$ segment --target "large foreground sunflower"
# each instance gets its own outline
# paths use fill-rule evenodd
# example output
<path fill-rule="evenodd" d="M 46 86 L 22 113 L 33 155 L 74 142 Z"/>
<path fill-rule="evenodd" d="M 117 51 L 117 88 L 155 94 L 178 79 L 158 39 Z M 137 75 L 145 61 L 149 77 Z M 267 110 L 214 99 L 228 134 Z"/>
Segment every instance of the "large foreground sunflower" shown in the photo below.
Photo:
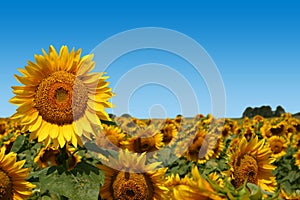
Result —
<path fill-rule="evenodd" d="M 16 161 L 16 154 L 14 153 L 10 153 L 6 155 L 5 154 L 5 148 L 1 148 L 0 151 L 0 199 L 7 200 L 12 200 L 10 199 L 16 200 L 25 199 L 30 196 L 32 195 L 31 189 L 35 187 L 34 185 L 24 180 L 28 177 L 29 173 L 29 169 L 27 168 L 22 168 L 25 163 L 25 160 L 20 161 Z"/>
<path fill-rule="evenodd" d="M 265 144 L 265 140 L 258 141 L 257 137 L 252 138 L 249 142 L 244 136 L 237 147 L 231 150 L 232 153 L 230 157 L 231 174 L 230 175 L 233 180 L 233 184 L 237 187 L 241 186 L 244 182 L 246 180 L 251 183 L 255 184 L 259 186 L 264 190 L 272 192 L 276 189 L 276 183 L 275 176 L 271 173 L 276 167 L 271 163 L 276 160 L 272 156 L 272 152 L 269 146 Z"/>
<path fill-rule="evenodd" d="M 75 52 L 73 48 L 70 52 L 66 46 L 62 46 L 58 54 L 54 47 L 50 46 L 48 55 L 43 49 L 43 55 L 35 55 L 35 63 L 30 61 L 24 69 L 18 69 L 23 76 L 15 75 L 15 78 L 24 86 L 13 86 L 13 92 L 16 96 L 11 99 L 10 102 L 19 106 L 13 118 L 19 118 L 21 123 L 25 125 L 24 129 L 31 131 L 31 139 L 37 138 L 39 142 L 43 141 L 46 146 L 52 141 L 55 147 L 62 147 L 67 143 L 71 143 L 75 146 L 82 143 L 80 137 L 83 132 L 93 133 L 91 125 L 101 125 L 99 118 L 105 120 L 109 120 L 109 116 L 105 111 L 105 107 L 112 107 L 111 103 L 107 102 L 113 95 L 110 88 L 107 87 L 109 83 L 104 81 L 109 77 L 102 75 L 105 73 L 89 73 L 94 67 L 93 55 L 87 55 L 81 58 L 81 48 Z"/>
<path fill-rule="evenodd" d="M 145 164 L 146 158 L 145 152 L 139 156 L 138 154 L 132 154 L 127 151 L 121 150 L 117 159 L 109 158 L 109 165 L 113 166 L 116 169 L 113 169 L 105 165 L 98 166 L 104 172 L 105 176 L 104 185 L 101 187 L 100 192 L 101 199 L 110 200 L 119 200 L 123 199 L 132 200 L 160 200 L 166 199 L 165 195 L 168 190 L 164 185 L 164 175 L 167 170 L 163 168 L 156 170 L 154 170 L 160 163 Z"/>

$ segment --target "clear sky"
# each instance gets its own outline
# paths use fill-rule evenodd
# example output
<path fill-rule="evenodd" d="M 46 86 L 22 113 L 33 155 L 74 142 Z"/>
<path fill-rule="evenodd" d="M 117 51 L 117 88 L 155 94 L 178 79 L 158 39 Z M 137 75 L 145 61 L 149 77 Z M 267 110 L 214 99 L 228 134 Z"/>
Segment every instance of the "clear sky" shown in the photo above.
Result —
<path fill-rule="evenodd" d="M 20 85 L 12 76 L 17 73 L 17 68 L 23 68 L 29 60 L 33 60 L 34 54 L 41 54 L 41 48 L 47 49 L 51 44 L 58 48 L 62 45 L 83 49 L 83 54 L 88 54 L 100 43 L 106 39 L 118 33 L 131 29 L 145 27 L 159 27 L 171 29 L 182 33 L 196 40 L 208 53 L 218 68 L 223 81 L 226 93 L 226 117 L 239 117 L 247 106 L 253 106 L 270 105 L 275 109 L 277 105 L 281 105 L 288 111 L 294 113 L 300 111 L 299 101 L 300 69 L 300 5 L 295 1 L 199 1 L 146 1 L 86 1 L 81 2 L 71 1 L 11 1 L 1 2 L 0 9 L 0 81 L 2 93 L 0 101 L 0 117 L 7 117 L 13 114 L 16 107 L 7 102 L 13 96 L 11 85 Z M 138 66 L 149 63 L 159 63 L 172 67 L 188 80 L 197 94 L 200 112 L 206 114 L 211 112 L 211 101 L 209 93 L 203 80 L 195 75 L 188 63 L 182 59 L 163 51 L 149 50 L 133 52 L 118 59 L 107 68 L 113 90 L 124 73 Z M 149 84 L 136 90 L 128 101 L 129 113 L 138 117 L 161 116 L 173 117 L 181 112 L 176 95 L 166 88 L 158 84 Z"/>

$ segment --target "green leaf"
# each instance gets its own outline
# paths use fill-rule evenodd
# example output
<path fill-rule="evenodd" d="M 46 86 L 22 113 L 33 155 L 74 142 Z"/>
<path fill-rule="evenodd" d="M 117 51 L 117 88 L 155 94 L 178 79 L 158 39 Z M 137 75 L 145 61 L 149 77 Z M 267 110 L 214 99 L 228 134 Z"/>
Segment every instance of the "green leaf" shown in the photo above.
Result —
<path fill-rule="evenodd" d="M 25 137 L 23 135 L 19 135 L 14 142 L 12 148 L 11 147 L 11 152 L 15 152 L 18 153 L 21 149 L 23 146 L 25 142 Z"/>
<path fill-rule="evenodd" d="M 66 197 L 70 199 L 82 199 L 97 200 L 98 198 L 100 186 L 104 180 L 104 176 L 102 172 L 96 167 L 84 162 L 80 162 L 72 171 L 65 171 L 61 173 L 57 170 L 53 172 L 53 167 L 50 174 L 48 169 L 46 173 L 40 174 L 41 193 L 47 193 Z"/>
<path fill-rule="evenodd" d="M 251 193 L 250 194 L 250 198 L 251 200 L 262 199 L 262 193 L 260 188 L 256 185 L 251 183 L 247 183 L 248 188 L 249 188 Z"/>
<path fill-rule="evenodd" d="M 117 126 L 116 122 L 112 121 L 101 120 L 100 119 L 101 123 L 108 125 Z"/>

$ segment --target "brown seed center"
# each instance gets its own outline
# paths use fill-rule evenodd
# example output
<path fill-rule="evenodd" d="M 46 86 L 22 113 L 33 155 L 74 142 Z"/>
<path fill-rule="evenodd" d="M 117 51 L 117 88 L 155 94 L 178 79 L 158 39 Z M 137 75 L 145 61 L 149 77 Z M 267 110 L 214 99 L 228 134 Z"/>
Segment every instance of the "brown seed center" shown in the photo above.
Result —
<path fill-rule="evenodd" d="M 4 172 L 0 169 L 0 199 L 6 199 L 4 200 L 12 199 L 13 185 L 11 181 L 9 176 Z"/>
<path fill-rule="evenodd" d="M 112 185 L 113 195 L 114 199 L 117 200 L 148 200 L 153 199 L 153 190 L 151 185 L 149 185 L 149 181 L 146 180 L 146 175 L 142 174 L 131 173 L 123 172 L 119 172 L 114 181 Z"/>
<path fill-rule="evenodd" d="M 248 179 L 247 183 L 248 182 L 255 184 L 257 184 L 257 179 L 258 167 L 256 159 L 254 158 L 250 155 L 247 154 L 242 157 L 238 165 L 234 167 L 234 175 L 236 187 L 238 187 L 242 185 L 246 179 L 247 177 Z"/>
<path fill-rule="evenodd" d="M 42 80 L 40 84 L 38 85 L 35 97 L 35 106 L 44 120 L 50 123 L 61 125 L 67 124 L 71 124 L 75 120 L 83 116 L 87 107 L 88 95 L 88 91 L 86 87 L 82 81 L 77 78 L 74 74 L 69 73 L 65 71 L 59 71 L 55 72 L 48 77 Z"/>
<path fill-rule="evenodd" d="M 274 154 L 277 154 L 281 152 L 283 148 L 283 144 L 279 141 L 277 141 L 273 142 L 270 146 L 271 146 L 271 150 L 272 150 Z"/>

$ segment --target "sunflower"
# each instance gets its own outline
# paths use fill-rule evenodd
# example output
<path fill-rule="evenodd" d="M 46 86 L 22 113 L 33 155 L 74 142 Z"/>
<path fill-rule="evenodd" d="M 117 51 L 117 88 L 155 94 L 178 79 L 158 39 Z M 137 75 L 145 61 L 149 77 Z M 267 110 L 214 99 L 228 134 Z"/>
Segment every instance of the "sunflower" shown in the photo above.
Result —
<path fill-rule="evenodd" d="M 224 187 L 224 182 L 221 176 L 222 175 L 220 175 L 216 172 L 212 172 L 214 173 L 210 173 L 208 176 L 209 179 L 217 183 L 220 187 Z"/>
<path fill-rule="evenodd" d="M 159 149 L 164 145 L 163 140 L 163 134 L 153 126 L 149 126 L 145 128 L 139 128 L 136 136 L 132 138 L 131 137 L 128 141 L 129 144 L 128 149 L 133 152 L 140 153 L 147 152 L 151 152 L 155 151 Z"/>
<path fill-rule="evenodd" d="M 7 126 L 7 122 L 5 120 L 1 120 L 0 123 L 0 137 L 6 133 Z"/>
<path fill-rule="evenodd" d="M 295 163 L 298 167 L 300 170 L 300 149 L 293 155 L 295 159 Z"/>
<path fill-rule="evenodd" d="M 29 172 L 30 172 L 28 168 L 22 168 L 25 163 L 25 160 L 20 161 L 16 161 L 17 154 L 12 152 L 6 155 L 5 154 L 5 148 L 1 148 L 0 151 L 0 199 L 8 200 L 12 199 L 14 200 L 25 199 L 31 196 L 32 192 L 31 193 L 31 189 L 35 187 L 34 185 L 29 182 L 28 183 L 25 179 L 29 176 Z"/>
<path fill-rule="evenodd" d="M 60 154 L 59 150 L 56 149 L 52 147 L 42 147 L 38 154 L 34 159 L 34 163 L 37 163 L 40 168 L 45 168 L 49 166 L 56 166 L 58 165 L 56 159 L 59 154 Z"/>
<path fill-rule="evenodd" d="M 268 139 L 268 140 L 270 147 L 273 153 L 273 155 L 275 158 L 279 158 L 286 154 L 287 146 L 288 148 L 288 143 L 287 139 L 281 136 L 282 137 L 278 136 L 273 136 Z"/>
<path fill-rule="evenodd" d="M 188 175 L 181 179 L 180 180 L 178 175 L 175 176 L 173 175 L 169 178 L 166 184 L 169 188 L 173 190 L 173 194 L 169 196 L 173 198 L 171 199 L 180 200 L 184 199 L 187 200 L 192 200 L 196 199 L 207 200 L 216 200 L 225 199 L 218 195 L 213 189 L 209 182 L 204 179 L 199 172 L 197 166 L 193 167 L 191 173 L 191 177 Z"/>
<path fill-rule="evenodd" d="M 255 115 L 252 120 L 252 123 L 263 123 L 265 121 L 264 117 L 263 117 L 260 115 Z"/>
<path fill-rule="evenodd" d="M 172 124 L 166 124 L 160 131 L 163 135 L 163 140 L 162 142 L 166 145 L 170 143 L 176 136 L 178 132 L 176 126 Z"/>
<path fill-rule="evenodd" d="M 299 200 L 299 194 L 295 193 L 297 192 L 290 194 L 287 193 L 283 190 L 285 189 L 280 189 L 280 197 L 285 200 Z"/>
<path fill-rule="evenodd" d="M 164 185 L 164 175 L 167 169 L 163 168 L 156 170 L 155 169 L 160 163 L 145 164 L 146 158 L 145 153 L 139 155 L 130 153 L 126 150 L 126 151 L 121 150 L 117 159 L 110 157 L 108 162 L 102 162 L 109 165 L 103 165 L 97 166 L 104 172 L 105 176 L 104 185 L 100 189 L 100 193 L 101 199 L 110 200 L 124 199 L 133 200 L 155 200 L 166 199 L 166 194 L 168 190 Z M 116 169 L 113 169 L 107 166 L 112 166 Z"/>
<path fill-rule="evenodd" d="M 275 135 L 280 136 L 287 136 L 288 133 L 287 128 L 287 122 L 283 121 L 281 120 L 283 119 L 275 118 L 268 123 L 264 123 L 264 124 L 260 129 L 260 130 L 262 134 L 265 138 L 270 138 L 270 137 Z"/>
<path fill-rule="evenodd" d="M 209 136 L 207 138 L 206 135 L 206 131 L 199 127 L 194 139 L 190 146 L 188 148 L 184 155 L 187 159 L 198 162 L 199 164 L 203 164 L 212 157 L 214 153 L 213 149 L 215 148 L 215 143 L 214 138 Z"/>
<path fill-rule="evenodd" d="M 245 137 L 243 137 L 240 142 L 238 147 L 232 153 L 229 158 L 230 162 L 229 163 L 231 167 L 230 172 L 230 176 L 233 180 L 232 181 L 235 187 L 237 188 L 243 184 L 246 179 L 248 183 L 249 182 L 255 184 L 259 186 L 264 190 L 272 192 L 276 189 L 276 183 L 275 178 L 271 171 L 275 169 L 275 166 L 271 164 L 276 160 L 270 156 L 272 156 L 272 152 L 269 146 L 265 145 L 265 140 L 258 141 L 257 137 L 252 138 L 250 141 L 247 141 Z"/>
<path fill-rule="evenodd" d="M 300 133 L 296 133 L 298 134 L 294 134 L 292 140 L 292 147 L 296 149 L 300 149 Z"/>
<path fill-rule="evenodd" d="M 123 148 L 123 146 L 125 139 L 126 136 L 119 127 L 115 126 L 111 126 L 109 125 L 103 124 L 103 129 L 101 130 L 101 134 L 97 134 L 96 139 L 95 137 L 95 142 L 98 147 L 102 148 L 118 150 L 118 148 Z"/>
<path fill-rule="evenodd" d="M 37 163 L 40 168 L 45 168 L 51 166 L 56 166 L 61 165 L 63 164 L 61 159 L 60 156 L 61 152 L 58 150 L 52 147 L 48 147 L 50 146 L 46 147 L 41 148 L 41 149 L 38 155 L 34 158 L 34 162 Z M 68 170 L 71 170 L 80 162 L 81 158 L 81 157 L 76 154 L 74 154 L 75 148 L 73 148 L 67 145 L 66 152 L 66 153 L 68 157 L 67 163 L 68 165 Z"/>
<path fill-rule="evenodd" d="M 15 77 L 23 86 L 13 86 L 13 92 L 16 96 L 11 99 L 10 102 L 19 106 L 13 117 L 15 119 L 20 119 L 21 123 L 25 125 L 23 129 L 31 131 L 30 139 L 38 138 L 38 142 L 43 142 L 47 146 L 52 140 L 55 147 L 62 147 L 67 143 L 72 143 L 75 147 L 82 142 L 80 137 L 84 131 L 89 132 L 93 132 L 90 124 L 101 126 L 99 118 L 105 120 L 109 120 L 109 116 L 105 111 L 105 107 L 112 107 L 112 104 L 108 101 L 113 95 L 110 88 L 107 87 L 109 83 L 104 81 L 109 77 L 102 75 L 105 73 L 89 73 L 94 67 L 93 55 L 87 55 L 81 58 L 81 48 L 75 52 L 73 48 L 70 52 L 66 46 L 62 46 L 58 54 L 53 46 L 50 46 L 48 55 L 43 49 L 43 55 L 35 55 L 35 59 L 36 63 L 29 61 L 25 69 L 18 69 L 23 76 L 14 75 Z"/>

